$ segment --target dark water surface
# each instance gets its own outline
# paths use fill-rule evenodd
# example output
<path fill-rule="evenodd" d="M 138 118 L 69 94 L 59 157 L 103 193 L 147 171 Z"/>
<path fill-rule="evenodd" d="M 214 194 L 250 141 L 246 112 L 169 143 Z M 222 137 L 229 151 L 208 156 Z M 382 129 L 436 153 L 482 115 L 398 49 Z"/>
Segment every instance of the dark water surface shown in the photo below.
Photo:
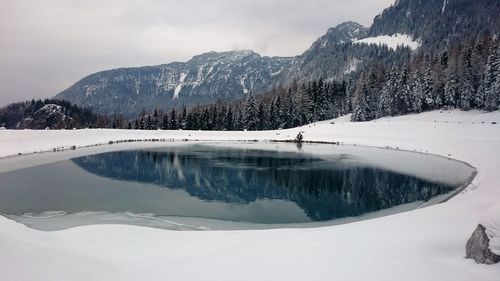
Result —
<path fill-rule="evenodd" d="M 361 215 L 413 202 L 423 202 L 454 190 L 470 176 L 463 171 L 472 172 L 472 168 L 448 169 L 446 175 L 457 173 L 455 182 L 447 182 L 429 175 L 419 176 L 376 165 L 358 155 L 332 152 L 322 154 L 299 151 L 277 151 L 249 147 L 235 148 L 205 145 L 182 145 L 157 148 L 110 152 L 76 158 L 0 174 L 0 212 L 12 215 L 35 214 L 53 211 L 63 211 L 73 213 L 88 211 L 101 211 L 115 213 L 129 212 L 157 216 L 193 217 L 268 224 L 281 223 L 298 223 L 330 220 Z M 436 157 L 432 162 L 439 170 L 451 160 Z M 390 159 L 412 167 L 411 159 L 402 155 L 400 159 Z"/>

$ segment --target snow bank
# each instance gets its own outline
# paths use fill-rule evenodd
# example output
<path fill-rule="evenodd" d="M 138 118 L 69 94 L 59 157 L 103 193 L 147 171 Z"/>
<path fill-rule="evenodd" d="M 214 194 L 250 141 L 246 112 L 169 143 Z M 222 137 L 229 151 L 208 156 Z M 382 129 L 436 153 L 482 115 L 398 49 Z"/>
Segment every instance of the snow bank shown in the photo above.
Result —
<path fill-rule="evenodd" d="M 305 229 L 285 229 L 242 231 L 194 231 L 180 232 L 124 225 L 93 225 L 52 232 L 37 231 L 0 216 L 0 271 L 4 280 L 163 280 L 195 280 L 206 279 L 229 280 L 387 280 L 497 280 L 500 275 L 500 264 L 491 266 L 477 265 L 474 261 L 464 259 L 466 241 L 479 222 L 485 223 L 496 250 L 498 231 L 498 207 L 500 195 L 498 172 L 500 165 L 500 113 L 445 111 L 436 111 L 413 115 L 381 119 L 364 123 L 352 123 L 343 118 L 288 130 L 259 132 L 144 131 L 100 130 L 51 131 L 0 131 L 0 156 L 37 151 L 51 150 L 56 147 L 82 146 L 124 139 L 145 139 L 156 138 L 221 140 L 254 139 L 261 140 L 294 138 L 299 131 L 304 131 L 305 140 L 337 141 L 346 143 L 395 148 L 433 153 L 466 161 L 478 169 L 478 175 L 468 188 L 448 202 L 417 210 L 385 217 L 342 225 Z"/>
<path fill-rule="evenodd" d="M 383 35 L 361 39 L 355 41 L 352 43 L 365 44 L 387 45 L 387 47 L 394 50 L 399 46 L 403 46 L 408 47 L 413 50 L 415 50 L 420 47 L 421 43 L 415 40 L 411 36 L 404 34 L 400 34 L 399 33 L 392 35 Z"/>

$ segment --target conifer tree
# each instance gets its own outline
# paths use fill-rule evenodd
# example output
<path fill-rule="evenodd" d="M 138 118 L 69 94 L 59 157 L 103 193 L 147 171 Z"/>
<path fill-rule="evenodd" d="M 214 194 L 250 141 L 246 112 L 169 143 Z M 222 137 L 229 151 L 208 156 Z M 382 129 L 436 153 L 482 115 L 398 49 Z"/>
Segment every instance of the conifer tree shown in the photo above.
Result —
<path fill-rule="evenodd" d="M 397 79 L 398 78 L 396 66 L 393 66 L 390 72 L 387 77 L 381 92 L 378 105 L 378 110 L 377 117 L 391 116 L 395 114 L 394 101 L 396 95 Z"/>
<path fill-rule="evenodd" d="M 141 117 L 139 127 L 140 130 L 144 130 L 146 126 L 145 125 L 144 119 L 145 118 Z"/>
<path fill-rule="evenodd" d="M 492 111 L 498 109 L 500 105 L 500 73 L 497 73 L 495 82 L 494 83 L 492 87 L 491 93 L 492 95 L 490 103 L 490 108 Z M 495 93 L 496 95 L 496 100 L 495 97 Z"/>
<path fill-rule="evenodd" d="M 169 129 L 169 125 L 168 114 L 165 114 L 163 117 L 162 124 L 162 128 L 163 130 L 167 130 Z"/>
<path fill-rule="evenodd" d="M 412 110 L 412 112 L 416 112 L 418 113 L 422 111 L 423 93 L 423 80 L 421 76 L 420 72 L 417 68 L 413 73 L 411 80 L 411 84 L 410 88 L 412 93 L 413 93 L 411 106 Z"/>
<path fill-rule="evenodd" d="M 426 66 L 423 76 L 422 87 L 422 92 L 424 100 L 423 105 L 423 110 L 428 110 L 435 109 L 436 107 L 436 103 L 435 98 L 433 92 L 433 84 L 434 84 L 432 72 L 432 68 L 430 59 L 427 55 L 425 59 L 427 65 Z"/>
<path fill-rule="evenodd" d="M 170 118 L 170 122 L 169 129 L 172 130 L 177 130 L 178 128 L 177 116 L 176 113 L 175 108 L 171 110 Z"/>
<path fill-rule="evenodd" d="M 245 129 L 244 122 L 243 112 L 242 111 L 238 109 L 236 113 L 235 125 L 235 129 L 238 130 L 243 130 Z"/>
<path fill-rule="evenodd" d="M 213 106 L 211 112 L 210 130 L 217 130 L 219 129 L 218 118 L 218 113 L 217 106 Z"/>
<path fill-rule="evenodd" d="M 366 99 L 368 91 L 366 81 L 364 75 L 358 80 L 354 96 L 353 105 L 353 112 L 351 118 L 352 121 L 357 122 L 361 122 L 368 121 L 367 113 L 368 109 L 367 108 L 368 104 Z"/>
<path fill-rule="evenodd" d="M 202 117 L 201 115 L 201 120 L 199 121 L 201 125 L 200 126 L 202 130 L 210 130 L 210 114 L 208 110 L 208 108 L 206 108 L 203 112 Z"/>
<path fill-rule="evenodd" d="M 245 129 L 250 131 L 257 130 L 258 124 L 259 123 L 258 118 L 257 106 L 255 98 L 252 92 L 250 92 L 246 100 L 243 120 Z"/>
<path fill-rule="evenodd" d="M 265 127 L 265 129 L 276 129 L 275 123 L 276 123 L 277 116 L 277 112 L 275 108 L 275 103 L 272 99 L 268 114 L 267 119 L 267 124 Z"/>
<path fill-rule="evenodd" d="M 308 90 L 306 86 L 301 87 L 300 96 L 300 123 L 302 124 L 306 124 L 312 122 L 312 107 L 313 109 L 311 97 L 308 92 Z"/>
<path fill-rule="evenodd" d="M 457 102 L 456 98 L 457 94 L 457 85 L 456 76 L 454 71 L 450 71 L 447 77 L 445 84 L 444 92 L 445 102 L 444 100 L 445 105 L 452 107 L 455 107 Z"/>
<path fill-rule="evenodd" d="M 495 92 L 495 83 L 497 79 L 498 73 L 500 66 L 500 57 L 498 53 L 498 48 L 493 45 L 490 51 L 486 65 L 484 73 L 482 82 L 478 91 L 478 95 L 476 97 L 476 104 L 481 107 L 489 111 L 492 111 L 498 109 L 498 92 Z"/>
<path fill-rule="evenodd" d="M 262 103 L 260 103 L 259 106 L 257 118 L 258 121 L 257 130 L 261 130 L 260 131 L 265 129 L 266 116 L 265 115 L 264 107 Z"/>
<path fill-rule="evenodd" d="M 296 107 L 295 102 L 293 98 L 293 93 L 291 89 L 289 88 L 287 93 L 285 105 L 283 122 L 284 122 L 284 128 L 289 128 L 294 127 L 294 125 L 298 119 L 296 115 Z"/>
<path fill-rule="evenodd" d="M 183 109 L 179 124 L 179 127 L 182 129 L 186 129 L 187 121 L 187 110 L 185 106 L 184 105 Z"/>
<path fill-rule="evenodd" d="M 471 47 L 467 47 L 461 54 L 460 63 L 458 71 L 459 75 L 458 84 L 459 90 L 460 102 L 459 107 L 463 110 L 467 111 L 472 107 L 475 94 L 474 91 L 473 73 L 472 60 L 472 55 L 473 55 Z"/>
<path fill-rule="evenodd" d="M 274 104 L 275 104 L 275 119 L 271 121 L 273 121 L 273 128 L 278 129 L 282 128 L 283 126 L 283 119 L 282 119 L 284 115 L 281 101 L 281 97 L 278 95 Z"/>
<path fill-rule="evenodd" d="M 367 105 L 366 106 L 366 118 L 369 120 L 376 118 L 379 101 L 380 92 L 377 75 L 376 75 L 374 70 L 371 70 L 369 75 L 366 81 L 366 92 L 366 97 L 365 97 Z M 328 118 L 323 118 L 326 119 Z"/>
<path fill-rule="evenodd" d="M 225 116 L 224 121 L 224 126 L 226 130 L 231 131 L 234 129 L 234 125 L 233 116 L 232 108 L 230 106 Z"/>

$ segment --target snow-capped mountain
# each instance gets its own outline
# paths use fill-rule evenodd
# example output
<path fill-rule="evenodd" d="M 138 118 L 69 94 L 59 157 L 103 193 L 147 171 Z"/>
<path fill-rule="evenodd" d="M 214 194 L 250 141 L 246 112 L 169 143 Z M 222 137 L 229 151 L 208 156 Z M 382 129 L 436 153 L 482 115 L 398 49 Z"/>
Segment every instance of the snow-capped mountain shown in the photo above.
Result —
<path fill-rule="evenodd" d="M 311 51 L 316 50 L 331 47 L 329 46 L 341 45 L 361 38 L 365 38 L 368 32 L 367 28 L 358 23 L 350 21 L 338 25 L 338 26 L 330 28 L 325 35 L 322 36 L 314 42 L 308 52 L 313 52 Z"/>
<path fill-rule="evenodd" d="M 278 74 L 290 67 L 295 58 L 269 57 L 262 56 L 252 51 L 245 50 L 217 53 L 219 52 L 211 52 L 196 56 L 184 63 L 176 62 L 162 65 L 132 68 L 124 68 L 105 71 L 89 75 L 55 97 L 70 101 L 82 106 L 91 107 L 96 111 L 111 114 L 123 114 L 127 116 L 135 116 L 143 109 L 149 110 L 153 108 L 167 108 L 209 103 L 218 100 L 225 100 L 243 97 L 248 91 L 261 92 L 269 89 Z"/>
<path fill-rule="evenodd" d="M 322 78 L 328 80 L 341 80 L 361 69 L 372 64 L 393 62 L 407 56 L 412 51 L 409 49 L 390 49 L 386 45 L 358 44 L 359 40 L 367 37 L 369 29 L 355 22 L 347 22 L 329 29 L 326 34 L 315 41 L 308 50 L 298 57 L 295 62 L 284 74 L 281 81 L 285 84 L 291 81 L 298 81 L 305 82 L 316 79 Z"/>
<path fill-rule="evenodd" d="M 500 1 L 494 0 L 397 0 L 394 4 L 375 17 L 372 25 L 366 28 L 354 22 L 346 22 L 328 30 L 327 34 L 319 38 L 311 47 L 298 57 L 296 62 L 288 72 L 288 76 L 284 80 L 308 81 L 314 79 L 323 78 L 328 80 L 343 79 L 347 75 L 371 66 L 380 64 L 391 65 L 407 61 L 410 57 L 411 53 L 420 49 L 426 53 L 438 53 L 444 48 L 467 42 L 469 40 L 477 40 L 487 34 L 500 34 L 500 25 L 498 21 L 498 13 L 500 9 Z"/>
<path fill-rule="evenodd" d="M 320 38 L 302 55 L 295 57 L 266 57 L 249 50 L 225 52 L 211 52 L 196 56 L 184 63 L 178 62 L 155 66 L 116 69 L 96 73 L 85 77 L 69 88 L 59 94 L 54 98 L 67 100 L 83 107 L 92 107 L 95 111 L 110 114 L 122 114 L 128 117 L 135 117 L 144 109 L 149 111 L 155 108 L 162 109 L 211 103 L 220 100 L 242 99 L 250 90 L 257 94 L 262 93 L 278 85 L 285 85 L 294 80 L 302 81 L 320 77 L 337 78 L 355 71 L 357 66 L 364 58 L 358 59 L 349 54 L 353 41 L 366 36 L 368 29 L 354 22 L 346 22 L 328 30 L 326 34 Z M 354 49 L 371 50 L 374 46 L 363 46 Z"/>
<path fill-rule="evenodd" d="M 500 28 L 497 17 L 500 10 L 500 1 L 496 0 L 398 0 L 375 18 L 372 27 L 366 27 L 354 22 L 347 22 L 329 29 L 326 34 L 317 39 L 304 53 L 295 57 L 264 57 L 252 51 L 211 52 L 196 56 L 186 62 L 177 62 L 155 66 L 116 69 L 89 75 L 56 96 L 81 106 L 93 108 L 97 112 L 109 114 L 122 114 L 128 117 L 136 117 L 143 109 L 150 111 L 155 108 L 162 109 L 211 103 L 221 100 L 241 99 L 250 91 L 258 94 L 280 85 L 285 86 L 294 81 L 305 82 L 315 79 L 337 80 L 344 79 L 360 70 L 376 65 L 387 65 L 400 64 L 408 61 L 412 53 L 420 49 L 428 53 L 438 53 L 444 48 L 470 40 L 476 40 L 487 34 L 500 34 Z"/>

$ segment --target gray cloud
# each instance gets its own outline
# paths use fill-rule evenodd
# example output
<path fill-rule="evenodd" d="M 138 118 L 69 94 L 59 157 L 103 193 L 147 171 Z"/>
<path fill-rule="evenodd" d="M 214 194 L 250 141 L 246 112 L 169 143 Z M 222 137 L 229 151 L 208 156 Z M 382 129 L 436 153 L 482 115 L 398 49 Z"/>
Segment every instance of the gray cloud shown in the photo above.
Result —
<path fill-rule="evenodd" d="M 347 20 L 354 20 L 369 26 L 373 17 L 391 4 L 393 0 L 315 0 L 310 1 L 288 0 L 213 0 L 209 1 L 193 0 L 105 0 L 97 1 L 75 0 L 27 0 L 23 1 L 0 0 L 0 105 L 33 98 L 51 97 L 86 75 L 100 70 L 128 66 L 154 65 L 174 61 L 185 61 L 194 55 L 208 51 L 222 51 L 234 49 L 252 49 L 264 55 L 292 56 L 302 53 L 312 42 L 329 28 Z"/>

